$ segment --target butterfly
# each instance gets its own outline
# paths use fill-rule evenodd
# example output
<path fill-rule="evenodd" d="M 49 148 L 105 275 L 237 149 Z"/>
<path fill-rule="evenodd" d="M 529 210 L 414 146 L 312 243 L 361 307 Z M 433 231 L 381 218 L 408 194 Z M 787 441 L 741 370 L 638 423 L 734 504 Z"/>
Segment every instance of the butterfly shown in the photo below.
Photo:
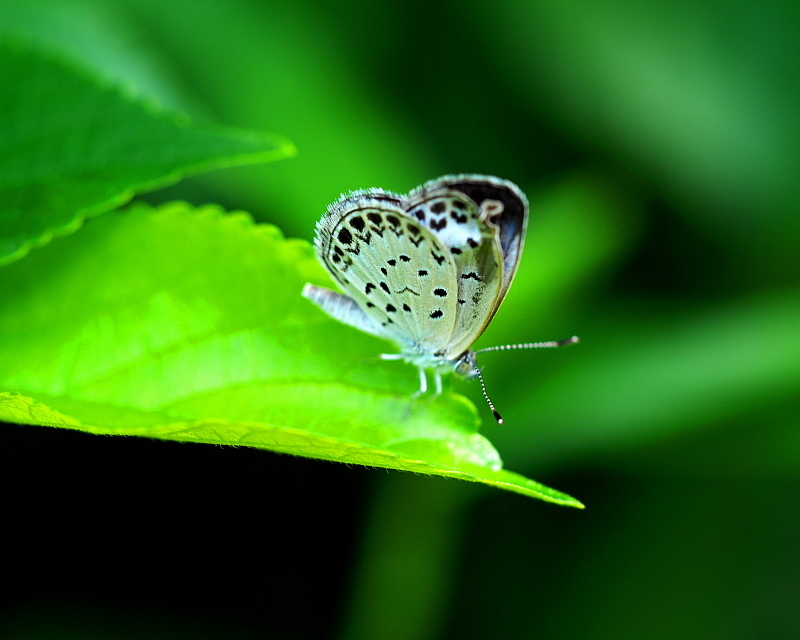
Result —
<path fill-rule="evenodd" d="M 473 174 L 448 175 L 428 182 L 404 196 L 377 188 L 350 192 L 331 205 L 316 227 L 315 247 L 321 261 L 344 293 L 306 283 L 302 294 L 339 321 L 398 344 L 402 353 L 382 355 L 384 359 L 402 359 L 420 368 L 420 394 L 427 391 L 427 370 L 434 370 L 437 395 L 442 391 L 441 373 L 453 372 L 465 378 L 479 377 L 483 394 L 499 424 L 504 421 L 489 398 L 477 361 L 477 353 L 507 349 L 553 347 L 578 342 L 577 336 L 566 340 L 501 346 L 475 351 L 470 348 L 488 326 L 506 296 L 517 271 L 523 247 L 529 211 L 526 195 L 513 183 L 496 177 Z"/>

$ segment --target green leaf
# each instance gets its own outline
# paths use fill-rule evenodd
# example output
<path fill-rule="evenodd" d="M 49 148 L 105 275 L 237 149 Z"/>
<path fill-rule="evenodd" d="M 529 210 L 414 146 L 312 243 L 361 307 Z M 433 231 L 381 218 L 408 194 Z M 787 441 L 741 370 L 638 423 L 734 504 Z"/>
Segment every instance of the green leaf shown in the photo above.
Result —
<path fill-rule="evenodd" d="M 34 246 L 40 246 L 79 227 L 85 218 L 108 211 L 128 201 L 135 194 L 179 181 L 184 175 L 223 167 L 278 159 L 293 155 L 293 145 L 279 137 L 190 123 L 187 117 L 159 110 L 156 106 L 134 98 L 83 69 L 20 44 L 4 41 L 0 46 L 0 123 L 0 259 L 0 265 L 22 257 Z"/>
<path fill-rule="evenodd" d="M 560 504 L 581 507 L 577 500 L 503 469 L 495 448 L 477 432 L 479 423 L 475 407 L 461 396 L 449 392 L 437 399 L 411 400 L 417 377 L 408 365 L 382 361 L 376 356 L 392 346 L 331 320 L 299 294 L 306 281 L 331 284 L 307 241 L 285 240 L 273 226 L 257 226 L 244 214 L 226 215 L 217 207 L 194 208 L 178 202 L 155 209 L 142 204 L 95 219 L 79 234 L 63 238 L 0 271 L 0 420 L 73 428 L 94 433 L 136 435 L 185 441 L 252 446 L 295 455 L 448 476 L 488 484 Z"/>

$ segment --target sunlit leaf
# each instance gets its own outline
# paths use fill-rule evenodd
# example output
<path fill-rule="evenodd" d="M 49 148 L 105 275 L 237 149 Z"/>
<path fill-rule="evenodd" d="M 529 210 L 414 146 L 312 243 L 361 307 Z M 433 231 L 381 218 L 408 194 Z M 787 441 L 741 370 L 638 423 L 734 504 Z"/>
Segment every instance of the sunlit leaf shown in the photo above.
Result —
<path fill-rule="evenodd" d="M 505 470 L 495 449 L 477 431 L 479 423 L 473 404 L 451 392 L 438 399 L 411 400 L 417 378 L 409 366 L 378 360 L 377 355 L 391 346 L 331 320 L 299 294 L 306 281 L 329 283 L 308 242 L 285 239 L 273 226 L 257 226 L 244 214 L 225 215 L 218 207 L 193 208 L 179 202 L 156 210 L 142 204 L 92 221 L 80 233 L 59 240 L 0 272 L 0 420 L 82 429 L 94 433 L 136 435 L 185 441 L 251 446 L 316 458 L 448 476 L 488 484 L 564 505 L 581 506 L 575 499 Z"/>

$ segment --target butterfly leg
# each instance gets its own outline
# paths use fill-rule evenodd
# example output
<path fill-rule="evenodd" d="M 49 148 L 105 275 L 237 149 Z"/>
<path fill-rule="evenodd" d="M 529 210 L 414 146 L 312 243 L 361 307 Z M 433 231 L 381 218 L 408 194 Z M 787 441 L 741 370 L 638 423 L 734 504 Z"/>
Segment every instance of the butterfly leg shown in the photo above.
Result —
<path fill-rule="evenodd" d="M 435 371 L 434 376 L 435 374 L 435 382 L 436 392 L 434 397 L 439 397 L 442 393 L 442 377 L 440 371 Z"/>
<path fill-rule="evenodd" d="M 412 396 L 415 398 L 419 397 L 427 392 L 428 386 L 427 377 L 425 369 L 419 368 L 420 382 L 420 389 Z"/>

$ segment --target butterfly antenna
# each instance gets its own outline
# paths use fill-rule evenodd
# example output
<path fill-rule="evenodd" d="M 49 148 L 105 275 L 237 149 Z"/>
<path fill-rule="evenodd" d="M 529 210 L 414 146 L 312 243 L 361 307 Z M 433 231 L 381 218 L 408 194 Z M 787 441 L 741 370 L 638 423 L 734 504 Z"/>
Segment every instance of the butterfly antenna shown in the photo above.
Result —
<path fill-rule="evenodd" d="M 501 415 L 496 409 L 486 390 L 485 382 L 480 370 L 476 367 L 473 368 L 478 377 L 482 388 L 482 392 L 495 418 L 499 424 L 503 424 L 504 420 Z"/>
<path fill-rule="evenodd" d="M 531 343 L 523 343 L 519 344 L 503 345 L 485 348 L 475 352 L 477 354 L 494 351 L 521 349 L 548 348 L 560 347 L 565 345 L 574 344 L 579 342 L 578 336 L 573 336 L 570 338 L 557 341 L 550 341 Z"/>

